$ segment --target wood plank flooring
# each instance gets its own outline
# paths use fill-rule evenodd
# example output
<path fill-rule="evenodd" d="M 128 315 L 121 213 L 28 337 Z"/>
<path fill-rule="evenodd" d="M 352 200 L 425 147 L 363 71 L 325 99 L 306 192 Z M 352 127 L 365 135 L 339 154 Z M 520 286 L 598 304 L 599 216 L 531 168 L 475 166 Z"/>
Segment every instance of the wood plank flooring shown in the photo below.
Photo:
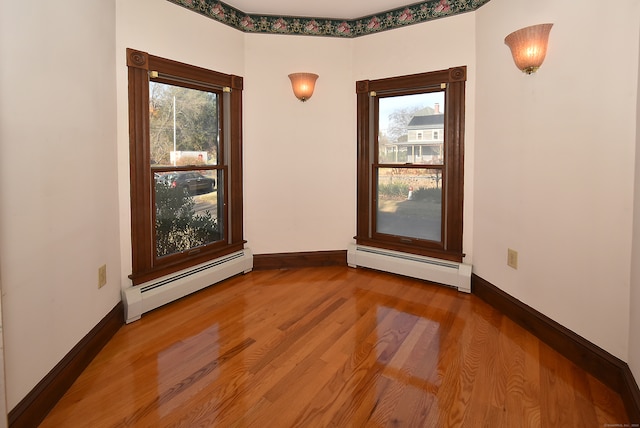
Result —
<path fill-rule="evenodd" d="M 46 418 L 41 427 L 459 427 L 601 427 L 629 422 L 620 396 L 473 295 L 466 295 L 445 287 L 368 270 L 343 267 L 324 267 L 289 270 L 260 271 L 236 277 L 143 316 L 141 320 L 121 328 Z"/>

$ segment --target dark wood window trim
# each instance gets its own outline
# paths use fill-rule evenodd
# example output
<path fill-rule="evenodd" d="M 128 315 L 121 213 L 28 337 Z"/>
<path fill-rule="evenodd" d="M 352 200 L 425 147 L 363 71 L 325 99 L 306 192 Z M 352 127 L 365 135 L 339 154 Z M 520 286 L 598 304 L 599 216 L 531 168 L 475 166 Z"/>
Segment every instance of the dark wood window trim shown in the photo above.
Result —
<path fill-rule="evenodd" d="M 357 233 L 355 237 L 357 243 L 377 247 L 461 262 L 464 257 L 462 243 L 463 225 L 464 163 L 464 137 L 466 66 L 461 66 L 438 71 L 374 80 L 364 80 L 356 82 L 358 124 L 357 129 Z M 375 213 L 375 181 L 374 166 L 377 156 L 377 110 L 374 115 L 371 109 L 378 105 L 370 102 L 371 92 L 402 95 L 422 92 L 434 87 L 445 88 L 445 121 L 443 183 L 443 238 L 441 242 L 415 240 L 409 243 L 398 236 L 381 237 L 372 231 Z"/>
<path fill-rule="evenodd" d="M 127 49 L 127 59 L 129 90 L 130 185 L 132 241 L 132 273 L 130 277 L 135 285 L 172 273 L 242 249 L 244 245 L 243 232 L 242 141 L 242 99 L 243 81 L 242 77 L 217 72 L 167 59 L 154 56 L 142 51 Z M 155 244 L 153 222 L 153 182 L 151 170 L 149 126 L 149 71 L 156 71 L 167 78 L 193 88 L 215 88 L 229 93 L 227 117 L 222 117 L 225 132 L 229 141 L 229 150 L 225 156 L 224 167 L 228 169 L 228 181 L 225 185 L 226 191 L 226 239 L 218 244 L 207 247 L 194 255 L 168 259 L 160 262 L 155 258 Z"/>

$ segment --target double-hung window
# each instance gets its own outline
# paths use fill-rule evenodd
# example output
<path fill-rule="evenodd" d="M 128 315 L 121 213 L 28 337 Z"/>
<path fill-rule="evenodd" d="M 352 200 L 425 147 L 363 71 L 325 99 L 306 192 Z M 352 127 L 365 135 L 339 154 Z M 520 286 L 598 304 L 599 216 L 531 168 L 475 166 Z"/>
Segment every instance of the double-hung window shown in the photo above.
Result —
<path fill-rule="evenodd" d="M 244 245 L 242 223 L 242 78 L 213 71 L 158 57 L 128 48 L 130 159 L 132 239 L 132 282 L 138 284 L 242 249 Z"/>
<path fill-rule="evenodd" d="M 366 245 L 461 262 L 464 255 L 462 247 L 463 192 L 464 114 L 466 71 L 464 66 L 433 72 L 375 80 L 356 81 L 358 129 L 357 243 Z"/>

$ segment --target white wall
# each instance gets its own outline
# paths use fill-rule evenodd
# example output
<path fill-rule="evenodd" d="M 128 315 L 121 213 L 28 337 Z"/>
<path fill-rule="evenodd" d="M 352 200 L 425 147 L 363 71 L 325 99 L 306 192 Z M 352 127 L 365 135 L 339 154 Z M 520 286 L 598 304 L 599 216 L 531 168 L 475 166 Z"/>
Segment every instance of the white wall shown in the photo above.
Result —
<path fill-rule="evenodd" d="M 477 102 L 475 159 L 474 270 L 480 276 L 625 361 L 628 355 L 629 321 L 628 307 L 635 148 L 638 57 L 638 1 L 626 0 L 611 8 L 595 0 L 581 2 L 549 0 L 493 0 L 476 12 Z M 508 33 L 524 26 L 545 22 L 553 22 L 546 62 L 537 73 L 529 77 L 517 70 L 503 41 Z M 506 266 L 507 247 L 519 251 L 519 270 L 514 270 Z"/>
<path fill-rule="evenodd" d="M 640 72 L 638 78 L 638 91 L 636 115 L 636 145 L 635 168 L 634 209 L 634 220 L 633 236 L 631 281 L 630 311 L 629 354 L 628 363 L 632 371 L 637 382 L 640 382 L 640 276 Z M 639 55 L 639 68 L 640 66 L 640 53 Z M 640 21 L 640 15 L 637 20 Z"/>
<path fill-rule="evenodd" d="M 243 34 L 223 25 L 161 0 L 146 0 L 141 2 L 118 1 L 118 53 L 128 47 L 224 72 L 243 75 L 245 85 L 243 101 L 244 149 L 245 238 L 255 254 L 345 249 L 355 234 L 356 173 L 355 80 L 361 78 L 376 78 L 445 68 L 454 65 L 469 65 L 472 70 L 474 61 L 473 44 L 474 24 L 473 13 L 354 40 L 297 36 Z M 126 73 L 123 55 L 118 54 L 118 85 L 120 216 L 123 284 L 127 284 L 131 267 L 128 182 L 128 137 L 126 125 Z M 301 103 L 293 95 L 287 74 L 306 70 L 319 74 L 315 93 L 307 103 Z M 467 177 L 472 170 L 473 110 L 473 74 L 469 73 L 467 115 Z M 428 44 L 431 54 L 416 60 L 413 45 L 405 43 L 410 38 L 434 41 Z M 468 177 L 465 211 L 465 231 L 471 231 L 472 183 Z M 199 43 L 182 45 L 189 40 L 211 40 L 216 52 L 204 51 Z M 465 233 L 465 250 L 470 251 L 471 233 Z M 447 47 L 440 43 L 443 34 L 449 40 Z M 383 46 L 384 56 L 379 55 L 378 46 Z M 220 48 L 216 40 L 226 40 Z"/>
<path fill-rule="evenodd" d="M 2 273 L 7 404 L 10 410 L 120 301 L 120 270 L 116 181 L 116 107 L 114 66 L 115 10 L 113 1 L 88 2 L 81 0 L 62 0 L 54 2 L 0 2 L 0 180 L 0 266 Z M 99 290 L 97 286 L 98 267 L 107 263 L 108 284 Z"/>
<path fill-rule="evenodd" d="M 255 254 L 332 250 L 344 250 L 355 234 L 356 172 L 355 86 L 351 73 L 352 40 L 301 36 L 261 35 L 248 34 L 245 40 L 244 144 L 245 238 Z M 312 72 L 319 75 L 313 97 L 304 104 L 294 97 L 288 75 L 295 72 Z"/>
<path fill-rule="evenodd" d="M 465 262 L 474 263 L 472 258 L 474 185 L 473 181 L 474 155 L 476 71 L 475 39 L 475 13 L 468 13 L 354 39 L 353 81 L 375 79 L 440 70 L 456 66 L 467 66 L 465 134 L 464 211 L 463 251 L 466 253 Z M 355 100 L 355 83 L 350 90 Z"/>

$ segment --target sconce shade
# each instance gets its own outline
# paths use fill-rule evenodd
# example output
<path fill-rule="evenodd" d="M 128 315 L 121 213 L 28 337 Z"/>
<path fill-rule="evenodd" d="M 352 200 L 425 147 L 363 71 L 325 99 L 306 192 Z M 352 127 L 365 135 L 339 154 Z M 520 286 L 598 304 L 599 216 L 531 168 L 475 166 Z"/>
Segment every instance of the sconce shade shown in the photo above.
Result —
<path fill-rule="evenodd" d="M 319 76 L 316 74 L 302 72 L 304 73 L 293 73 L 288 76 L 290 78 L 294 94 L 300 101 L 304 102 L 308 100 L 313 94 L 316 80 Z"/>
<path fill-rule="evenodd" d="M 510 49 L 515 63 L 518 68 L 527 74 L 532 74 L 541 66 L 546 56 L 549 34 L 553 24 L 540 24 L 523 28 L 508 35 L 505 39 L 505 43 Z"/>

